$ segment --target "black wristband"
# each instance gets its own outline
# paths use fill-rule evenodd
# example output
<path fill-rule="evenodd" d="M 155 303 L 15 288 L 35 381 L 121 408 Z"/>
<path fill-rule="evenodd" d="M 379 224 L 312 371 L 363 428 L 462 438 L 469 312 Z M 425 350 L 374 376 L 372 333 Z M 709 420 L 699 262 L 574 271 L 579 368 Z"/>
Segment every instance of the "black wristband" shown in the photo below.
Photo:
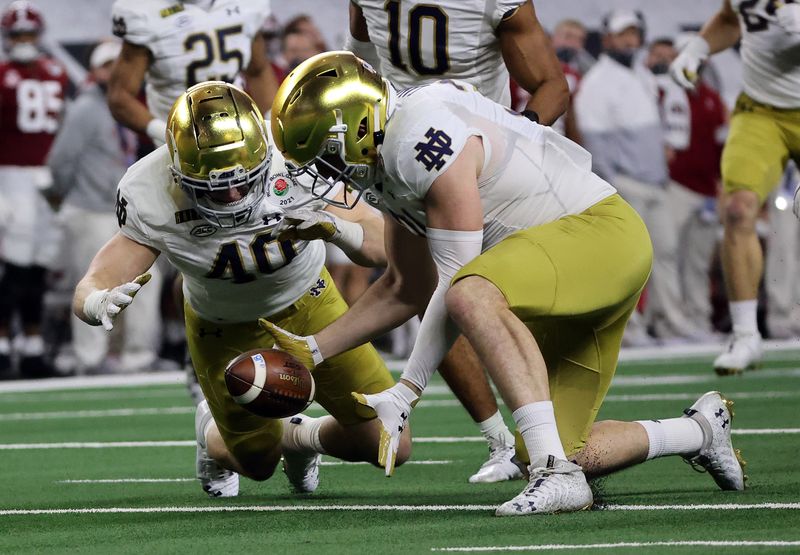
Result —
<path fill-rule="evenodd" d="M 521 112 L 523 116 L 532 121 L 535 123 L 539 123 L 539 117 L 538 113 L 532 110 L 525 110 Z"/>

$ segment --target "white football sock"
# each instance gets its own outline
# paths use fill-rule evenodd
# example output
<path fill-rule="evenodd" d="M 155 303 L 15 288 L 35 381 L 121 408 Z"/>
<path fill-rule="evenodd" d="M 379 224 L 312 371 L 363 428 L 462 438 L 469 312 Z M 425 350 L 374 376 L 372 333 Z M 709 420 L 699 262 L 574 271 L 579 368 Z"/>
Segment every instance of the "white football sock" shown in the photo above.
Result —
<path fill-rule="evenodd" d="M 703 447 L 704 435 L 700 424 L 691 418 L 680 417 L 660 420 L 635 421 L 643 426 L 648 436 L 649 446 L 647 460 L 670 455 L 694 455 Z"/>
<path fill-rule="evenodd" d="M 282 419 L 284 429 L 281 444 L 283 449 L 299 452 L 312 452 L 322 454 L 328 454 L 323 446 L 320 439 L 320 433 L 322 425 L 328 420 L 333 420 L 333 416 L 327 416 L 316 418 L 309 417 L 299 413 L 298 415 Z"/>
<path fill-rule="evenodd" d="M 758 334 L 757 317 L 757 300 L 747 300 L 745 301 L 735 301 L 729 302 L 729 308 L 734 334 L 743 335 Z"/>
<path fill-rule="evenodd" d="M 507 427 L 499 410 L 487 419 L 477 424 L 484 438 L 491 443 L 499 443 L 505 445 L 514 445 L 514 437 Z"/>
<path fill-rule="evenodd" d="M 525 405 L 514 411 L 513 416 L 518 430 L 522 436 L 532 462 L 548 455 L 552 455 L 561 460 L 567 460 L 557 429 L 552 401 L 542 401 Z"/>
<path fill-rule="evenodd" d="M 0 355 L 9 355 L 11 350 L 11 343 L 8 337 L 0 337 Z"/>
<path fill-rule="evenodd" d="M 45 349 L 44 341 L 41 335 L 32 335 L 30 336 L 26 336 L 24 342 L 22 349 L 22 355 L 27 357 L 38 356 L 43 356 Z"/>

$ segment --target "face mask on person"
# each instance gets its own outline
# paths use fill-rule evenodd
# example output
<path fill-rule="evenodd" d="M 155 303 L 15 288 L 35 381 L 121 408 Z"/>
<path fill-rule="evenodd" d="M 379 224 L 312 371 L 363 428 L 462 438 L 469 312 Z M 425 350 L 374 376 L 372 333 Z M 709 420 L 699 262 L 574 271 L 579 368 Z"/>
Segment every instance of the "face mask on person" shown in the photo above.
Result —
<path fill-rule="evenodd" d="M 616 49 L 612 50 L 608 50 L 607 53 L 610 57 L 619 63 L 629 68 L 633 67 L 633 63 L 637 50 L 637 49 Z"/>
<path fill-rule="evenodd" d="M 35 60 L 40 55 L 40 51 L 38 47 L 35 43 L 27 42 L 19 42 L 10 47 L 8 54 L 10 59 L 15 62 L 22 63 L 29 63 Z"/>
<path fill-rule="evenodd" d="M 669 73 L 669 64 L 665 63 L 657 63 L 650 67 L 651 72 L 655 75 L 663 75 Z"/>
<path fill-rule="evenodd" d="M 556 51 L 557 58 L 563 63 L 569 64 L 576 58 L 578 54 L 578 50 L 574 48 L 570 47 L 558 47 Z"/>

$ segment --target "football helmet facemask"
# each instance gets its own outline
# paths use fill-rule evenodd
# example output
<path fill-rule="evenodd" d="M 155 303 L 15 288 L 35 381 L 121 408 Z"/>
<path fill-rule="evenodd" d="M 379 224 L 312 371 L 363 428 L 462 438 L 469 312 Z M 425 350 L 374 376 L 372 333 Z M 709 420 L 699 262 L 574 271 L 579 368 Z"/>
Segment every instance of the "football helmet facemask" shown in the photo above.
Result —
<path fill-rule="evenodd" d="M 245 224 L 264 198 L 267 190 L 266 184 L 271 164 L 271 152 L 264 120 L 256 104 L 245 92 L 226 82 L 211 81 L 195 85 L 180 96 L 173 106 L 167 120 L 167 143 L 172 163 L 170 167 L 174 180 L 190 196 L 199 215 L 212 225 L 223 228 L 233 228 Z M 243 196 L 234 202 L 226 202 L 218 197 L 237 189 Z"/>
<path fill-rule="evenodd" d="M 272 108 L 271 126 L 273 138 L 278 149 L 285 155 L 289 172 L 295 177 L 305 174 L 313 179 L 312 194 L 335 206 L 352 209 L 366 189 L 375 184 L 379 152 L 389 111 L 392 94 L 391 86 L 368 64 L 350 52 L 339 51 L 320 54 L 303 62 L 289 74 L 277 92 Z M 339 182 L 344 185 L 343 201 L 331 198 L 338 189 Z"/>

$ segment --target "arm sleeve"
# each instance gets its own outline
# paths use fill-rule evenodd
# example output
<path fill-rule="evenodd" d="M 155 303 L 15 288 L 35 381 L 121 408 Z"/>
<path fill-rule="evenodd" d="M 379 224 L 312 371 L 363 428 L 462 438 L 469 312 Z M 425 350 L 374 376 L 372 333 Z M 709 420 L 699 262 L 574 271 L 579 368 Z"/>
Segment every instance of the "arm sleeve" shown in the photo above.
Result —
<path fill-rule="evenodd" d="M 458 231 L 427 228 L 427 234 L 429 247 L 438 272 L 438 283 L 426 309 L 411 355 L 401 377 L 423 390 L 459 334 L 458 330 L 447 314 L 445 303 L 445 295 L 455 274 L 465 265 L 481 253 L 483 235 L 483 231 Z"/>
<path fill-rule="evenodd" d="M 61 127 L 48 155 L 47 164 L 51 171 L 56 192 L 63 196 L 74 186 L 80 166 L 81 154 L 87 147 L 88 138 L 92 137 L 92 130 L 96 119 L 86 112 L 87 104 L 79 100 L 68 109 Z"/>
<path fill-rule="evenodd" d="M 458 157 L 463 149 L 468 138 L 473 135 L 481 135 L 481 133 L 468 127 L 466 123 L 455 115 L 441 102 L 423 112 L 412 110 L 414 122 L 403 121 L 399 123 L 409 131 L 395 130 L 404 138 L 396 143 L 387 141 L 381 152 L 389 174 L 397 175 L 405 187 L 409 189 L 408 194 L 416 199 L 423 199 L 437 177 L 443 174 Z"/>
<path fill-rule="evenodd" d="M 135 4 L 130 0 L 119 0 L 112 6 L 112 31 L 114 35 L 128 42 L 141 46 L 150 47 L 149 43 L 155 38 L 151 29 L 152 26 L 148 20 L 147 14 L 141 10 L 136 8 Z"/>
<path fill-rule="evenodd" d="M 525 0 L 489 0 L 487 3 L 487 9 L 491 10 L 490 15 L 492 27 L 495 30 L 503 20 L 513 16 L 521 5 L 525 3 Z"/>

